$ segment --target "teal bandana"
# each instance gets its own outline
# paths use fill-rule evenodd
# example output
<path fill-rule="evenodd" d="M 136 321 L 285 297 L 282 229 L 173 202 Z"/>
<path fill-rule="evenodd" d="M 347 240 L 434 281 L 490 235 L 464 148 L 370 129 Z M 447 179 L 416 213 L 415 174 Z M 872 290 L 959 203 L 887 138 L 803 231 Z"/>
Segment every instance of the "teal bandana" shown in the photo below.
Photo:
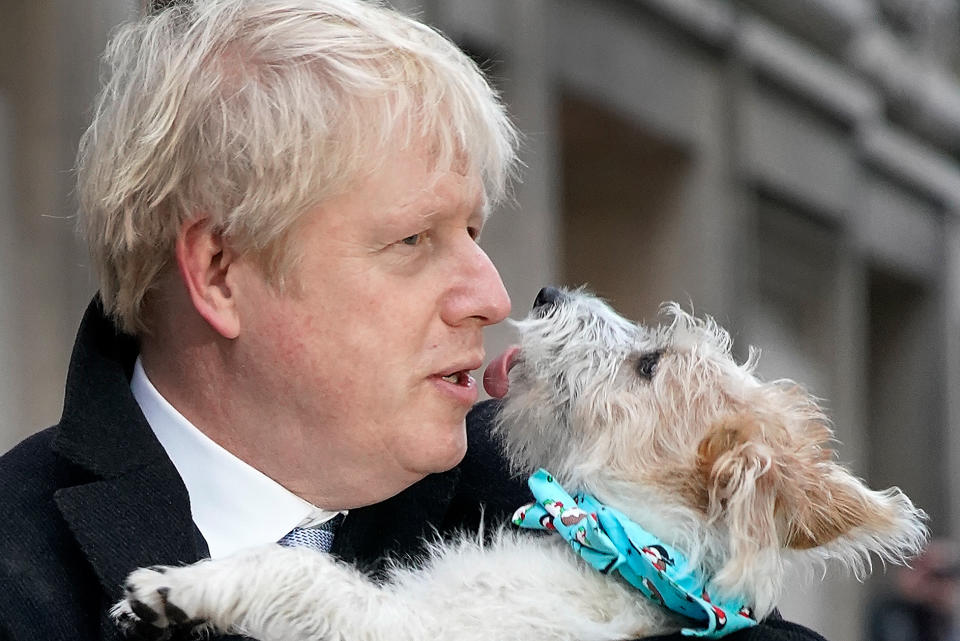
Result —
<path fill-rule="evenodd" d="M 530 477 L 528 484 L 537 501 L 516 510 L 512 523 L 521 527 L 551 531 L 563 536 L 583 559 L 604 574 L 616 570 L 623 578 L 647 597 L 672 611 L 697 621 L 701 626 L 682 629 L 682 634 L 689 636 L 718 638 L 734 631 L 756 625 L 751 610 L 739 602 L 713 602 L 707 592 L 706 583 L 687 564 L 685 557 L 618 511 L 602 504 L 589 494 L 581 493 L 572 498 L 546 470 L 540 469 Z"/>

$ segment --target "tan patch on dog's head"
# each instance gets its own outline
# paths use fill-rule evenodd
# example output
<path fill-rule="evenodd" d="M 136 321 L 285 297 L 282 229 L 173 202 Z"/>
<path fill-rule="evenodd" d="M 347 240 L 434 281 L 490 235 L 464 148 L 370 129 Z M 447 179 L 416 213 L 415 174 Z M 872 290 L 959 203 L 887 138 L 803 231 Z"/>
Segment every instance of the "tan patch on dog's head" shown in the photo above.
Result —
<path fill-rule="evenodd" d="M 781 547 L 799 551 L 823 551 L 851 561 L 869 549 L 890 559 L 919 550 L 925 536 L 920 513 L 896 487 L 882 493 L 871 490 L 836 461 L 830 445 L 832 434 L 812 400 L 796 389 L 779 390 L 779 394 L 766 389 L 768 399 L 781 396 L 783 404 L 778 412 L 744 410 L 717 420 L 697 446 L 696 469 L 705 488 L 708 520 L 722 526 L 728 534 L 729 559 L 715 579 L 735 592 L 749 592 L 749 586 L 762 585 L 766 577 L 783 571 L 780 563 L 770 564 L 771 554 Z M 761 609 L 774 606 L 772 601 L 757 604 Z"/>

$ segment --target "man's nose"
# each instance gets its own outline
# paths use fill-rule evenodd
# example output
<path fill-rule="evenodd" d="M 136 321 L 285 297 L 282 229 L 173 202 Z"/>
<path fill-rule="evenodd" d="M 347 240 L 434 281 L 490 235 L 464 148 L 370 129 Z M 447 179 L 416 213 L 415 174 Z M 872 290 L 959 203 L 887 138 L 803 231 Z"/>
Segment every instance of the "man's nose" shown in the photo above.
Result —
<path fill-rule="evenodd" d="M 447 323 L 458 324 L 470 318 L 479 320 L 482 326 L 498 323 L 508 317 L 511 309 L 511 301 L 499 274 L 489 257 L 478 245 L 474 244 L 469 250 L 469 257 L 466 265 L 461 265 L 463 281 L 462 285 L 453 294 L 447 306 Z"/>

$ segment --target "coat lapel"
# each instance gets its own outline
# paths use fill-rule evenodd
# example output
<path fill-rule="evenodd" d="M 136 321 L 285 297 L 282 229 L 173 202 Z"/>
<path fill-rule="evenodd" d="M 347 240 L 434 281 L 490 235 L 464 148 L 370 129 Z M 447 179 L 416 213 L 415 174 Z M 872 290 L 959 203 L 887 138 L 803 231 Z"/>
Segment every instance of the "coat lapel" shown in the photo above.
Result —
<path fill-rule="evenodd" d="M 84 471 L 69 477 L 85 481 L 60 488 L 54 496 L 59 510 L 110 598 L 119 598 L 126 575 L 137 567 L 158 564 L 175 564 L 197 560 L 207 554 L 206 545 L 192 521 L 186 488 L 140 411 L 129 389 L 129 377 L 138 349 L 133 338 L 119 333 L 104 316 L 97 298 L 84 316 L 71 360 L 63 413 L 54 446 L 68 464 Z"/>
<path fill-rule="evenodd" d="M 185 488 L 182 496 L 160 480 L 161 472 L 150 465 L 117 479 L 103 480 L 60 490 L 54 495 L 57 505 L 77 541 L 97 575 L 103 588 L 112 600 L 120 597 L 126 576 L 135 568 L 159 564 L 174 565 L 196 561 L 206 555 L 206 547 L 188 512 L 178 507 L 189 504 Z"/>

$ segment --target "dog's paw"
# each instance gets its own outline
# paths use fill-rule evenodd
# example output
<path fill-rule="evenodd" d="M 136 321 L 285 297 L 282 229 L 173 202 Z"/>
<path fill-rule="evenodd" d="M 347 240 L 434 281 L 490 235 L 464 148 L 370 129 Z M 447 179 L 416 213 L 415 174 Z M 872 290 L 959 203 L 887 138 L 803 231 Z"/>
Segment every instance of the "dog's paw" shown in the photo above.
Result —
<path fill-rule="evenodd" d="M 203 622 L 195 618 L 184 607 L 182 602 L 178 605 L 172 579 L 178 568 L 157 567 L 138 569 L 130 574 L 125 585 L 125 597 L 112 608 L 110 614 L 125 636 L 130 639 L 149 641 L 162 641 L 170 638 L 174 631 L 200 629 L 204 627 Z"/>

